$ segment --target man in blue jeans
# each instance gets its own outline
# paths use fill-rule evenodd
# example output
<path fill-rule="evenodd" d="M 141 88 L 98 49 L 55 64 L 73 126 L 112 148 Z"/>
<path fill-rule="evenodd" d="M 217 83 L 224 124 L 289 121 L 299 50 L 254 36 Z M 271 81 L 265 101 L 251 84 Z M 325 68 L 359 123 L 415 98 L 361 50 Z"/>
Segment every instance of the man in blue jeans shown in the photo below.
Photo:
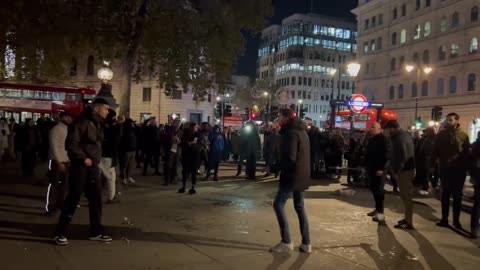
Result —
<path fill-rule="evenodd" d="M 301 252 L 311 253 L 311 249 L 308 221 L 304 207 L 304 191 L 308 189 L 310 185 L 310 145 L 309 140 L 304 123 L 299 118 L 295 117 L 294 112 L 290 109 L 281 109 L 279 115 L 281 128 L 280 165 L 281 171 L 279 185 L 279 189 L 274 202 L 274 208 L 280 228 L 281 238 L 281 242 L 269 250 L 272 252 L 289 252 L 293 250 L 293 245 L 291 241 L 289 230 L 288 223 L 284 209 L 286 203 L 291 193 L 293 193 L 294 203 L 294 207 L 298 215 L 302 237 L 302 243 L 299 248 Z"/>

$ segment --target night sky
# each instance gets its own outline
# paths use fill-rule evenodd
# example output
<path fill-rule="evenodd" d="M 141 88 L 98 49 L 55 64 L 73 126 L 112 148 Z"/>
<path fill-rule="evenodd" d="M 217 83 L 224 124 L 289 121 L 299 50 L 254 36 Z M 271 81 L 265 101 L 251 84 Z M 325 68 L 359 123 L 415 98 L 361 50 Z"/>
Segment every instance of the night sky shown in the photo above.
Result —
<path fill-rule="evenodd" d="M 321 14 L 331 16 L 349 18 L 353 21 L 355 20 L 355 16 L 350 11 L 357 6 L 359 0 L 312 0 L 314 3 L 313 13 Z M 280 24 L 283 19 L 295 13 L 310 13 L 311 0 L 273 0 L 274 10 L 274 14 L 271 20 L 270 24 Z M 256 72 L 256 63 L 259 44 L 259 35 L 253 37 L 250 35 L 246 35 L 246 50 L 244 55 L 239 60 L 235 73 L 237 75 L 247 75 L 254 79 Z"/>

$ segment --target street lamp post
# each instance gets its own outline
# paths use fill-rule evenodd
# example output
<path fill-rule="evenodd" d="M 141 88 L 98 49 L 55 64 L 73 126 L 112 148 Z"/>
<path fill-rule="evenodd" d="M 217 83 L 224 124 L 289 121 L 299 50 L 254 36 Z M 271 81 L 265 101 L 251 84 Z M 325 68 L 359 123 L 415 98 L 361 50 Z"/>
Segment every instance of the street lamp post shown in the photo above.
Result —
<path fill-rule="evenodd" d="M 433 70 L 431 67 L 427 66 L 421 68 L 419 63 L 417 63 L 416 66 L 412 65 L 407 65 L 406 64 L 405 69 L 408 73 L 412 73 L 415 69 L 416 71 L 416 77 L 417 91 L 415 99 L 415 122 L 418 118 L 418 102 L 419 88 L 422 92 L 423 90 L 423 85 L 421 85 L 421 77 L 422 71 L 427 75 L 431 73 Z"/>
<path fill-rule="evenodd" d="M 303 102 L 303 100 L 301 99 L 298 100 L 299 105 L 297 107 L 297 116 L 300 115 L 300 106 L 302 106 Z"/>
<path fill-rule="evenodd" d="M 333 102 L 334 96 L 334 83 L 332 83 L 332 86 L 330 98 L 331 109 L 330 114 L 330 129 L 333 133 L 333 131 L 335 127 L 335 110 L 336 110 L 335 106 Z M 333 78 L 334 78 L 337 71 L 336 69 L 332 69 L 329 71 L 329 75 Z"/>
<path fill-rule="evenodd" d="M 352 84 L 352 93 L 356 92 L 355 91 L 355 80 L 357 77 L 359 73 L 361 66 L 360 64 L 356 63 L 351 63 L 347 65 L 347 70 L 348 74 L 352 77 L 354 81 Z M 350 120 L 350 136 L 353 136 L 354 130 L 354 112 L 350 106 L 351 115 Z"/>
<path fill-rule="evenodd" d="M 113 72 L 108 66 L 108 62 L 104 62 L 105 66 L 99 69 L 97 73 L 97 77 L 101 80 L 101 87 L 97 95 L 97 97 L 105 99 L 108 103 L 110 107 L 110 108 L 115 109 L 119 106 L 118 105 L 112 93 L 112 87 L 110 83 L 108 83 L 112 80 L 113 76 Z"/>

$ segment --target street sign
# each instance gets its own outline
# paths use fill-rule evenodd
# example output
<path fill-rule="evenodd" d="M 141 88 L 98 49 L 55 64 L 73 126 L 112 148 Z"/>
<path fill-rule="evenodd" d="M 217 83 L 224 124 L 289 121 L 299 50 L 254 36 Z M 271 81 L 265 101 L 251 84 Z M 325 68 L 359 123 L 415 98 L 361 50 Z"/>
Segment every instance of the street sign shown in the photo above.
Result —
<path fill-rule="evenodd" d="M 343 100 L 330 100 L 330 105 L 339 106 L 346 106 L 346 102 Z"/>
<path fill-rule="evenodd" d="M 349 104 L 351 110 L 355 113 L 361 113 L 365 111 L 370 105 L 370 102 L 368 102 L 365 96 L 358 94 L 354 94 L 348 103 L 348 106 Z"/>

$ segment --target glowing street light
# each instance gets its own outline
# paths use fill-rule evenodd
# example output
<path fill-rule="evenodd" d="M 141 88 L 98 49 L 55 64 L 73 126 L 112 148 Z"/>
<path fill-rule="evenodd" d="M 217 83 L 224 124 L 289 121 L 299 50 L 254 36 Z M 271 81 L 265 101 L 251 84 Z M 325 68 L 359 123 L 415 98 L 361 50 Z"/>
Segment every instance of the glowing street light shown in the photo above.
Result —
<path fill-rule="evenodd" d="M 269 94 L 269 93 L 265 91 L 263 94 L 266 98 Z"/>
<path fill-rule="evenodd" d="M 301 99 L 297 101 L 299 102 L 298 103 L 302 104 L 303 102 L 303 100 Z"/>
<path fill-rule="evenodd" d="M 329 75 L 334 76 L 336 74 L 337 70 L 338 69 L 330 69 L 329 74 Z"/>
<path fill-rule="evenodd" d="M 216 99 L 217 101 L 221 101 L 221 97 L 217 96 Z"/>
<path fill-rule="evenodd" d="M 351 63 L 347 65 L 347 71 L 351 77 L 357 77 L 359 73 L 361 66 L 359 63 Z"/>
<path fill-rule="evenodd" d="M 423 70 L 425 74 L 429 74 L 434 70 L 430 67 L 425 67 Z"/>
<path fill-rule="evenodd" d="M 416 68 L 412 65 L 406 65 L 405 67 L 406 71 L 410 73 L 411 72 Z"/>
<path fill-rule="evenodd" d="M 230 96 L 230 94 L 228 93 L 225 95 L 228 99 Z"/>
<path fill-rule="evenodd" d="M 99 69 L 97 73 L 97 77 L 104 83 L 108 83 L 113 77 L 113 71 L 108 67 L 103 67 Z"/>
<path fill-rule="evenodd" d="M 435 126 L 435 122 L 433 121 L 429 121 L 429 127 L 434 127 Z"/>

